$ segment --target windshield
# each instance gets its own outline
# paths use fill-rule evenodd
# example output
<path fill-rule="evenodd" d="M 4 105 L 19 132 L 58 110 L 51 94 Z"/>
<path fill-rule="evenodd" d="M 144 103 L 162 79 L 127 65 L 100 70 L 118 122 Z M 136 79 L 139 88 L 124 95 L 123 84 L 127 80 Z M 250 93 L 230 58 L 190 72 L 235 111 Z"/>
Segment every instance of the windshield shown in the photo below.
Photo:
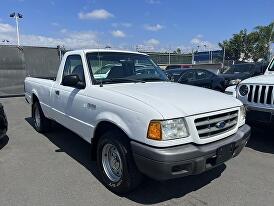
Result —
<path fill-rule="evenodd" d="M 148 56 L 140 54 L 112 52 L 100 52 L 96 53 L 87 53 L 87 59 L 90 71 L 97 83 L 115 83 L 134 82 L 138 82 L 139 80 L 143 82 L 148 81 L 166 81 L 167 77 L 163 71 L 151 60 Z"/>
<path fill-rule="evenodd" d="M 253 71 L 253 67 L 252 66 L 254 65 L 247 64 L 244 64 L 240 65 L 232 65 L 229 69 L 224 72 L 226 74 L 244 73 L 251 73 Z"/>
<path fill-rule="evenodd" d="M 270 71 L 274 71 L 274 58 L 271 63 L 271 65 L 270 65 L 268 70 Z"/>
<path fill-rule="evenodd" d="M 169 79 L 175 82 L 177 82 L 181 76 L 181 75 L 183 72 L 184 71 L 177 70 L 175 71 L 167 71 L 166 73 Z"/>

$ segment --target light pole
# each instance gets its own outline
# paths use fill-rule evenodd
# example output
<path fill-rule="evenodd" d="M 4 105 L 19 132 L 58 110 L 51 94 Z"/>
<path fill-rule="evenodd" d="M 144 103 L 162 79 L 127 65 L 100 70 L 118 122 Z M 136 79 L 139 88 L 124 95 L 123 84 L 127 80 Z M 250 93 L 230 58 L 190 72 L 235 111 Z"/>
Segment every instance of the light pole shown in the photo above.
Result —
<path fill-rule="evenodd" d="M 16 23 L 17 38 L 17 45 L 20 46 L 20 42 L 19 29 L 19 19 L 23 18 L 23 15 L 19 13 L 14 12 L 10 14 L 10 17 L 15 19 Z"/>

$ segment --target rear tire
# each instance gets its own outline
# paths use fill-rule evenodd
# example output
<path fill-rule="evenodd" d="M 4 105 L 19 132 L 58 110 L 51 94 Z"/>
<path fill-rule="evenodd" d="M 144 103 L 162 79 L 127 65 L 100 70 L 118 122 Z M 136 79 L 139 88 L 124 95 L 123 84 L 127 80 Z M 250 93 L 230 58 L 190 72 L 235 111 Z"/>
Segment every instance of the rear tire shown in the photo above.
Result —
<path fill-rule="evenodd" d="M 128 139 L 122 132 L 116 131 L 109 131 L 102 135 L 102 136 L 99 140 L 97 147 L 97 163 L 98 167 L 103 183 L 108 189 L 117 194 L 124 194 L 128 193 L 133 190 L 141 183 L 142 179 L 142 175 L 138 170 L 135 164 L 130 148 L 129 144 Z"/>
<path fill-rule="evenodd" d="M 41 133 L 48 132 L 50 129 L 51 121 L 47 118 L 45 116 L 43 112 L 39 103 L 40 102 L 35 102 L 32 109 L 32 117 L 34 121 L 34 128 L 35 128 L 37 132 Z"/>

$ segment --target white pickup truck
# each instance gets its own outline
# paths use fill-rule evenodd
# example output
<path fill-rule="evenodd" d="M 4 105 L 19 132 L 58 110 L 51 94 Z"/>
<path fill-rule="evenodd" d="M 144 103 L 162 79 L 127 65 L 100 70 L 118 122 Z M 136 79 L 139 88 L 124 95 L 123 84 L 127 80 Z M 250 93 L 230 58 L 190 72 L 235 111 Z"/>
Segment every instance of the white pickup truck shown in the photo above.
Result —
<path fill-rule="evenodd" d="M 250 135 L 250 127 L 245 124 L 245 110 L 242 103 L 238 100 L 225 94 L 207 89 L 170 82 L 160 68 L 152 61 L 148 55 L 135 52 L 131 52 L 111 50 L 79 50 L 67 52 L 64 56 L 55 80 L 27 77 L 25 81 L 25 98 L 31 105 L 35 128 L 39 132 L 46 132 L 50 127 L 50 122 L 54 120 L 77 134 L 91 144 L 92 158 L 97 159 L 98 168 L 104 184 L 115 193 L 125 193 L 135 188 L 141 182 L 142 174 L 158 180 L 163 180 L 201 173 L 223 163 L 229 159 L 238 155 L 246 144 Z"/>
<path fill-rule="evenodd" d="M 247 79 L 243 81 L 237 86 L 236 91 L 237 98 L 243 102 L 247 109 L 247 117 L 248 121 L 253 122 L 257 122 L 266 123 L 270 125 L 274 123 L 274 57 L 267 68 L 264 75 L 259 76 Z"/>

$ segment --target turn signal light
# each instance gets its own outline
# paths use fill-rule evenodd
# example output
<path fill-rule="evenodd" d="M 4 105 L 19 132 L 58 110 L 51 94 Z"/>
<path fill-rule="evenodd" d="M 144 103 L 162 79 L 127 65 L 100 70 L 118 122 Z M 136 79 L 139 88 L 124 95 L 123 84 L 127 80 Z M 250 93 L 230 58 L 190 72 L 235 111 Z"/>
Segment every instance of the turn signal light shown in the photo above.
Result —
<path fill-rule="evenodd" d="M 151 121 L 148 128 L 147 138 L 154 140 L 162 140 L 162 132 L 161 123 L 157 121 Z"/>

